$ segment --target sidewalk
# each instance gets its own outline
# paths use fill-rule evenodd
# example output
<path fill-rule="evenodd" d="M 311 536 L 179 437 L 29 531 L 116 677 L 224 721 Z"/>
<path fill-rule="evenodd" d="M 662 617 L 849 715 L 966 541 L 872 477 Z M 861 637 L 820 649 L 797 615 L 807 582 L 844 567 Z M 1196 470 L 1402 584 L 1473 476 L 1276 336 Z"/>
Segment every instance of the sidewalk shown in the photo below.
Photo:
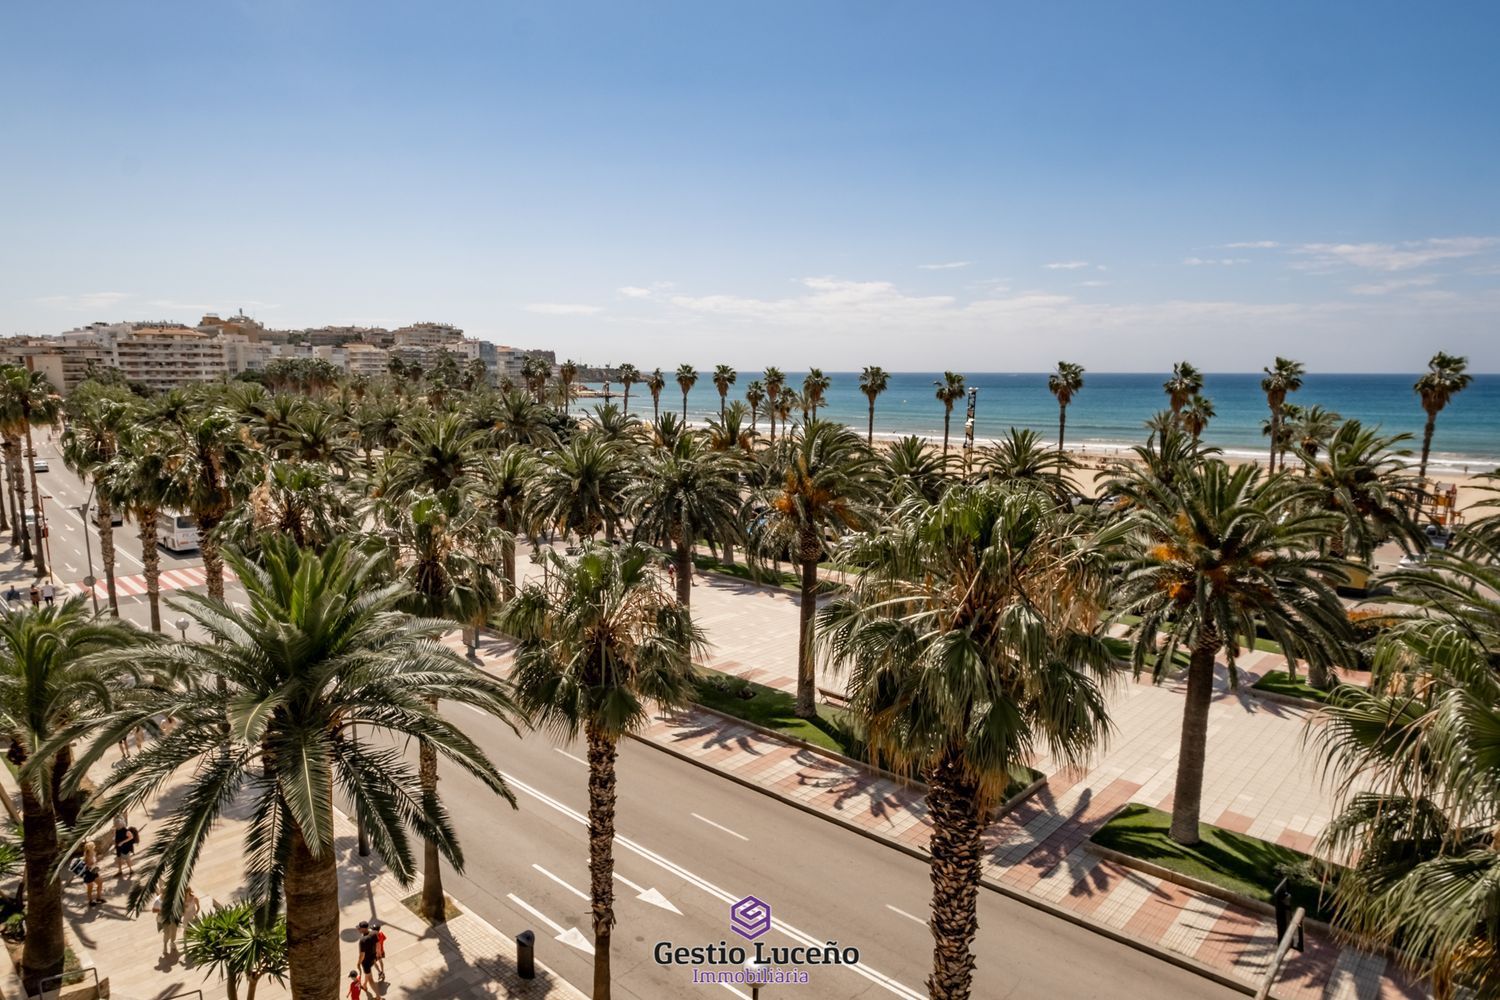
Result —
<path fill-rule="evenodd" d="M 387 998 L 477 1000 L 502 997 L 529 1000 L 582 1000 L 584 995 L 538 963 L 536 980 L 522 981 L 514 972 L 514 941 L 468 911 L 437 928 L 430 928 L 400 901 L 418 889 L 403 890 L 375 855 L 358 858 L 354 824 L 340 816 L 335 824 L 344 965 L 351 970 L 356 964 L 357 922 L 379 916 L 387 936 L 386 982 L 380 995 Z M 86 906 L 83 884 L 70 878 L 64 887 L 65 921 L 82 964 L 96 966 L 101 982 L 108 978 L 114 1000 L 156 1000 L 199 989 L 206 1000 L 225 1000 L 227 989 L 216 973 L 186 967 L 179 957 L 161 957 L 162 941 L 150 912 L 132 918 L 124 911 L 132 881 L 115 879 L 112 857 L 103 860 L 105 904 L 92 910 Z M 237 898 L 243 884 L 243 819 L 237 813 L 224 819 L 210 837 L 191 882 L 205 909 Z M 164 826 L 165 805 L 185 787 L 180 781 L 154 800 L 144 816 L 132 815 L 146 846 Z M 262 981 L 256 1000 L 280 1000 L 290 995 L 287 989 Z M 13 989 L 0 979 L 6 1000 L 19 1000 L 23 995 L 17 982 Z M 7 785 L 14 790 L 14 779 L 2 768 Z"/>

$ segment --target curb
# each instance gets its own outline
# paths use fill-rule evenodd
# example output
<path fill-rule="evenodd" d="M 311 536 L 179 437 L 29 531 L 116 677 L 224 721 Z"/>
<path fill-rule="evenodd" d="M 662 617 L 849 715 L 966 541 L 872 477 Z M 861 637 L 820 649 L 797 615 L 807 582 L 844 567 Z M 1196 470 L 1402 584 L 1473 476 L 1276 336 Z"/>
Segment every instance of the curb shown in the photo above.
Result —
<path fill-rule="evenodd" d="M 1188 956 L 1166 950 L 1131 937 L 1109 926 L 988 878 L 981 877 L 979 884 L 999 894 L 1206 979 L 1247 996 L 1254 996 L 1256 991 L 1251 984 L 1228 975 Z M 897 842 L 853 823 L 777 793 L 770 789 L 715 767 L 650 738 L 632 733 L 631 738 L 699 768 L 851 831 L 871 841 L 882 844 L 925 863 L 931 863 L 930 854 Z"/>

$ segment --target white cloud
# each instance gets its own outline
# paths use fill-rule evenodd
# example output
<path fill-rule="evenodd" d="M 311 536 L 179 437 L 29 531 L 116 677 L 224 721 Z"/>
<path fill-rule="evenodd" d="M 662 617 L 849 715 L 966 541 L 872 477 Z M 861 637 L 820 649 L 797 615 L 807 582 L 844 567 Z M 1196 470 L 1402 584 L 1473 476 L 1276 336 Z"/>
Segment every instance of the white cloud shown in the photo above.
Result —
<path fill-rule="evenodd" d="M 1112 284 L 1112 282 L 1105 280 L 1087 280 L 1080 282 L 1080 287 L 1104 287 Z"/>
<path fill-rule="evenodd" d="M 1452 237 L 1406 241 L 1399 243 L 1310 243 L 1294 248 L 1291 252 L 1309 259 L 1294 265 L 1301 270 L 1323 272 L 1347 266 L 1385 272 L 1397 272 L 1421 267 L 1441 261 L 1475 256 L 1500 244 L 1500 240 L 1493 237 Z"/>
<path fill-rule="evenodd" d="M 1270 240 L 1261 240 L 1259 241 L 1245 241 L 1228 243 L 1223 245 L 1226 249 L 1273 249 L 1282 246 L 1278 241 Z"/>
<path fill-rule="evenodd" d="M 532 303 L 523 307 L 526 311 L 545 315 L 566 316 L 591 315 L 597 314 L 603 311 L 602 307 L 584 304 L 556 303 Z"/>
<path fill-rule="evenodd" d="M 941 263 L 922 264 L 918 265 L 919 269 L 928 270 L 944 270 L 964 268 L 969 266 L 973 262 L 965 260 Z"/>
<path fill-rule="evenodd" d="M 1230 258 L 1208 259 L 1196 257 L 1188 257 L 1183 259 L 1182 264 L 1189 266 L 1231 266 L 1249 263 L 1247 258 Z"/>
<path fill-rule="evenodd" d="M 1089 262 L 1080 260 L 1051 262 L 1044 265 L 1046 269 L 1055 270 L 1074 270 L 1084 268 L 1089 266 Z"/>
<path fill-rule="evenodd" d="M 630 298 L 649 298 L 652 294 L 652 289 L 639 286 L 621 286 L 616 291 L 623 296 Z"/>
<path fill-rule="evenodd" d="M 1400 290 L 1431 285 L 1437 281 L 1436 277 L 1428 275 L 1404 279 L 1394 279 L 1378 282 L 1360 284 L 1350 287 L 1349 292 L 1360 295 L 1383 295 Z"/>

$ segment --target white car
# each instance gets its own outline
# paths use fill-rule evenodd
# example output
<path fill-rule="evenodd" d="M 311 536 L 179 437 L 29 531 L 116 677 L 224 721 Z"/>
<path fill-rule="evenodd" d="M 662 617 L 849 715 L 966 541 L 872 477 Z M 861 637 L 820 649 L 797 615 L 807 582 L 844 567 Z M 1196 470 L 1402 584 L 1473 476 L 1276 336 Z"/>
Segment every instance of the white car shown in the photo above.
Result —
<path fill-rule="evenodd" d="M 40 473 L 44 473 L 49 471 L 49 465 L 46 459 L 38 457 L 33 459 L 33 471 Z"/>
<path fill-rule="evenodd" d="M 1418 552 L 1405 555 L 1399 560 L 1399 567 L 1403 569 L 1412 569 L 1421 568 L 1426 566 L 1429 558 L 1427 554 Z"/>

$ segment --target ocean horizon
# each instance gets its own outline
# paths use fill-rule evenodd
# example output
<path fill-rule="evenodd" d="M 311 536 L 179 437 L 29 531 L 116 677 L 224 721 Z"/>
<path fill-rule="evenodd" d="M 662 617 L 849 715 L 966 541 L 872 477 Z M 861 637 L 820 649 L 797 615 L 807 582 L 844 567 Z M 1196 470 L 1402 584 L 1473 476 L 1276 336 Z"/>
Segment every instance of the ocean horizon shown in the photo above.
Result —
<path fill-rule="evenodd" d="M 1067 409 L 1066 444 L 1094 449 L 1123 449 L 1145 440 L 1144 422 L 1168 404 L 1162 385 L 1170 373 L 1087 373 L 1084 386 Z M 1409 373 L 1361 374 L 1311 373 L 1287 401 L 1303 407 L 1318 405 L 1387 433 L 1411 435 L 1402 445 L 1418 456 L 1425 416 L 1413 387 L 1418 375 Z M 1475 374 L 1469 387 L 1454 397 L 1438 416 L 1429 467 L 1436 471 L 1475 473 L 1500 468 L 1500 374 Z M 1057 441 L 1058 406 L 1047 385 L 1048 372 L 965 372 L 967 385 L 977 388 L 975 431 L 977 444 L 995 440 L 1013 427 L 1034 430 L 1049 443 Z M 1270 444 L 1262 429 L 1269 412 L 1260 383 L 1262 372 L 1246 373 L 1204 373 L 1203 393 L 1217 410 L 1204 435 L 1205 442 L 1236 458 L 1265 458 Z M 942 372 L 891 372 L 887 391 L 876 400 L 875 431 L 882 438 L 912 434 L 942 438 L 944 405 L 935 398 L 935 382 Z M 869 404 L 858 388 L 858 372 L 826 371 L 831 383 L 819 416 L 865 430 Z M 719 397 L 708 369 L 703 369 L 688 399 L 688 418 L 699 421 L 719 414 Z M 681 414 L 682 397 L 669 369 L 662 369 L 669 381 L 661 396 L 662 410 Z M 961 400 L 954 405 L 950 433 L 955 444 L 962 444 L 965 404 Z M 631 391 L 631 412 L 650 412 L 650 393 L 639 383 Z M 728 398 L 743 400 L 745 386 L 761 373 L 741 370 Z M 786 384 L 800 392 L 803 371 L 788 371 Z M 618 404 L 618 382 L 610 390 Z"/>

